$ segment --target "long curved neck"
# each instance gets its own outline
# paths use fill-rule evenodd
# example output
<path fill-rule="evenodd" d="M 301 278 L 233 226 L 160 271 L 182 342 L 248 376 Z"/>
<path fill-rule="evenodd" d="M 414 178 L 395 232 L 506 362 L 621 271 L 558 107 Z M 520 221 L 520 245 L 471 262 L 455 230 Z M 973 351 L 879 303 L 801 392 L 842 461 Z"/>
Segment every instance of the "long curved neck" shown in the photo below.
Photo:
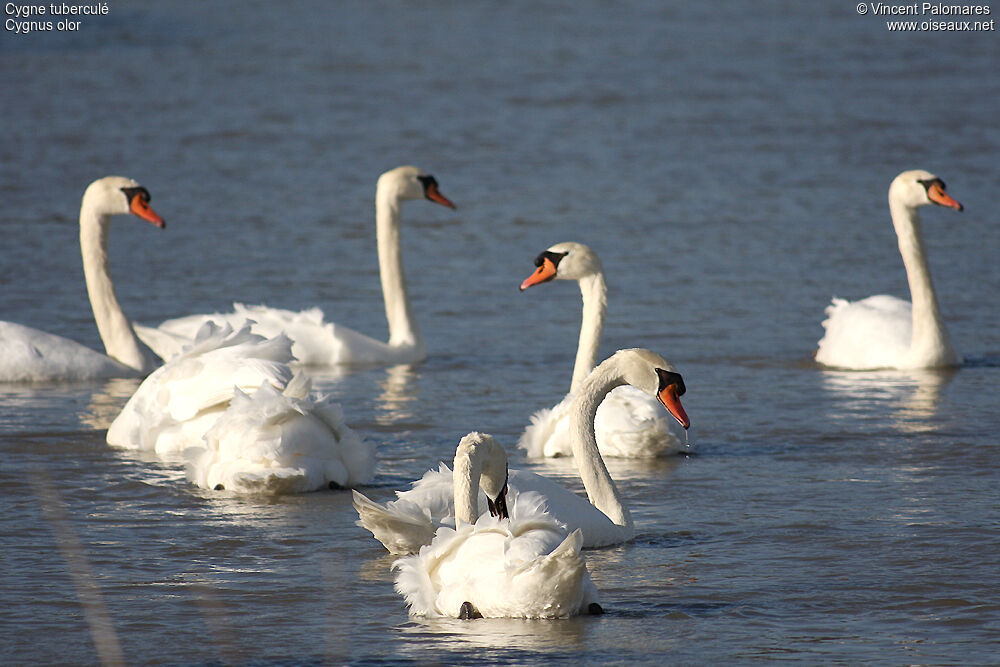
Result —
<path fill-rule="evenodd" d="M 890 212 L 898 239 L 899 249 L 904 263 L 911 295 L 912 307 L 912 329 L 911 354 L 924 359 L 929 359 L 946 364 L 955 364 L 956 358 L 950 338 L 944 323 L 932 281 L 919 217 L 915 208 L 909 207 L 890 198 Z"/>
<path fill-rule="evenodd" d="M 138 339 L 116 296 L 109 270 L 108 249 L 109 215 L 98 212 L 85 200 L 80 211 L 80 243 L 86 284 L 95 320 L 107 354 L 111 357 L 130 367 L 140 371 L 149 371 L 154 363 L 145 348 Z"/>
<path fill-rule="evenodd" d="M 619 372 L 605 364 L 594 369 L 573 400 L 570 416 L 570 431 L 573 454 L 590 502 L 617 525 L 631 530 L 633 523 L 629 511 L 625 506 L 600 454 L 594 430 L 594 422 L 599 405 L 611 390 L 626 383 Z"/>
<path fill-rule="evenodd" d="M 607 305 L 606 286 L 603 273 L 598 272 L 579 280 L 583 303 L 581 328 L 570 392 L 577 392 L 585 379 L 597 364 Z"/>
<path fill-rule="evenodd" d="M 478 517 L 478 503 L 482 465 L 481 458 L 460 453 L 454 460 L 453 480 L 455 507 L 455 518 L 459 522 L 474 524 Z"/>
<path fill-rule="evenodd" d="M 380 274 L 383 296 L 390 336 L 388 345 L 395 347 L 413 347 L 422 351 L 425 345 L 421 332 L 413 317 L 405 279 L 400 249 L 399 226 L 401 201 L 393 195 L 377 191 L 376 200 L 376 231 Z"/>

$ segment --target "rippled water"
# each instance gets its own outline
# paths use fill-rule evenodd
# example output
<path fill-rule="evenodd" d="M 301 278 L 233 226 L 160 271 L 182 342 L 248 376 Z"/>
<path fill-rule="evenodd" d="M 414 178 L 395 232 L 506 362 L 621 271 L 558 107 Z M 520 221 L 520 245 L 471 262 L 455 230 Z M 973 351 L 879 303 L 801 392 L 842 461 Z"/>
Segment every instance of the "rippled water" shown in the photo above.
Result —
<path fill-rule="evenodd" d="M 878 17 L 857 15 L 855 3 L 729 2 L 673 7 L 657 3 L 230 3 L 212 1 L 160 3 L 119 2 L 72 34 L 1 35 L 0 73 L 6 122 L 0 137 L 0 316 L 100 347 L 81 277 L 75 218 L 85 184 L 110 172 L 132 176 L 148 187 L 168 229 L 115 222 L 110 249 L 119 295 L 130 316 L 143 323 L 222 308 L 233 299 L 295 308 L 319 305 L 334 319 L 376 336 L 385 331 L 375 260 L 372 198 L 378 173 L 402 163 L 432 170 L 457 212 L 412 202 L 404 208 L 405 263 L 431 357 L 421 366 L 322 373 L 315 384 L 339 398 L 352 426 L 379 444 L 378 476 L 370 494 L 382 500 L 452 454 L 460 436 L 475 428 L 497 434 L 517 464 L 574 482 L 572 461 L 527 464 L 512 446 L 533 410 L 556 403 L 568 387 L 579 318 L 579 292 L 563 283 L 518 293 L 537 253 L 558 240 L 580 240 L 598 250 L 608 273 L 610 308 L 602 353 L 633 345 L 653 348 L 674 361 L 686 379 L 693 454 L 652 462 L 608 462 L 636 519 L 638 538 L 621 547 L 586 552 L 607 615 L 556 622 L 410 620 L 392 586 L 389 557 L 356 525 L 348 493 L 324 492 L 263 503 L 196 490 L 174 466 L 108 449 L 102 432 L 135 387 L 134 382 L 0 388 L 3 570 L 0 663 L 160 663 L 723 663 L 744 662 L 988 664 L 1000 656 L 997 364 L 1000 353 L 996 208 L 1000 48 L 995 33 L 889 34 Z M 907 292 L 884 197 L 894 174 L 918 166 L 942 176 L 966 212 L 926 211 L 924 227 L 942 309 L 966 367 L 947 373 L 850 373 L 822 371 L 810 361 L 829 297 Z"/>

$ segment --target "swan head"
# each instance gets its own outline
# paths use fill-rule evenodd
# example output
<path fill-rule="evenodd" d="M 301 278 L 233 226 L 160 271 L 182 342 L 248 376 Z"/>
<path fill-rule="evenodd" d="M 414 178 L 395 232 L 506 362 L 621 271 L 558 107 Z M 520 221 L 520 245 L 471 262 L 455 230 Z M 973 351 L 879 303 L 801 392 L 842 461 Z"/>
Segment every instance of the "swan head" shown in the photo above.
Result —
<path fill-rule="evenodd" d="M 647 349 L 633 348 L 618 351 L 599 366 L 611 365 L 617 368 L 625 382 L 656 398 L 684 429 L 690 428 L 690 421 L 679 398 L 686 393 L 685 381 L 672 364 L 661 356 Z M 596 368 L 592 375 L 598 374 Z"/>
<path fill-rule="evenodd" d="M 480 488 L 487 497 L 490 513 L 502 519 L 510 518 L 506 501 L 508 474 L 507 457 L 505 451 L 492 435 L 478 432 L 470 432 L 460 442 L 456 451 L 454 462 L 454 471 L 456 490 L 456 518 L 462 501 L 466 499 L 475 503 L 475 498 L 468 498 L 459 491 L 461 483 L 471 484 L 472 488 Z M 474 523 L 476 512 L 470 508 L 465 513 L 471 512 L 471 518 L 462 518 L 469 523 Z"/>
<path fill-rule="evenodd" d="M 909 208 L 914 208 L 929 204 L 937 204 L 960 212 L 965 207 L 946 193 L 946 186 L 942 179 L 925 170 L 910 170 L 903 172 L 896 177 L 890 185 L 889 194 L 890 201 L 895 201 Z"/>
<path fill-rule="evenodd" d="M 520 288 L 522 292 L 529 287 L 556 279 L 575 280 L 580 280 L 589 276 L 603 272 L 601 261 L 596 254 L 587 246 L 581 243 L 573 242 L 563 242 L 552 246 L 538 255 L 535 260 L 536 270 L 522 282 Z"/>
<path fill-rule="evenodd" d="M 83 207 L 88 207 L 103 215 L 133 214 L 161 228 L 165 227 L 165 221 L 149 206 L 150 196 L 149 191 L 133 179 L 117 176 L 109 176 L 97 180 L 90 184 L 83 195 Z"/>
<path fill-rule="evenodd" d="M 456 208 L 454 204 L 440 192 L 437 181 L 432 175 L 417 167 L 411 166 L 401 166 L 383 173 L 379 178 L 377 185 L 377 197 L 386 196 L 399 201 L 406 200 L 426 199 L 452 209 Z"/>

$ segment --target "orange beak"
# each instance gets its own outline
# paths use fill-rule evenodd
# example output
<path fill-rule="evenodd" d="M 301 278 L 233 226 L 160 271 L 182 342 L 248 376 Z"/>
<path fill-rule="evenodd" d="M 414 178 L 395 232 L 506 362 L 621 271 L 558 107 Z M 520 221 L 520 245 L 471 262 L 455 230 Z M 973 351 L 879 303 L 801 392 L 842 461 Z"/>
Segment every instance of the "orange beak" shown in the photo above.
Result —
<path fill-rule="evenodd" d="M 690 421 L 680 401 L 677 391 L 677 386 L 672 384 L 667 386 L 656 395 L 660 402 L 685 430 L 690 427 Z"/>
<path fill-rule="evenodd" d="M 455 205 L 441 193 L 435 183 L 431 183 L 425 190 L 426 197 L 430 200 L 452 209 L 456 209 Z"/>
<path fill-rule="evenodd" d="M 133 196 L 130 206 L 131 212 L 142 219 L 146 220 L 160 228 L 165 228 L 165 222 L 149 205 L 141 196 Z"/>
<path fill-rule="evenodd" d="M 927 192 L 929 199 L 934 203 L 959 211 L 963 210 L 964 206 L 946 193 L 939 183 L 935 182 L 928 187 Z"/>
<path fill-rule="evenodd" d="M 544 258 L 541 265 L 537 268 L 535 272 L 523 281 L 519 289 L 523 291 L 529 287 L 549 281 L 555 278 L 557 271 L 556 265 L 549 258 Z"/>

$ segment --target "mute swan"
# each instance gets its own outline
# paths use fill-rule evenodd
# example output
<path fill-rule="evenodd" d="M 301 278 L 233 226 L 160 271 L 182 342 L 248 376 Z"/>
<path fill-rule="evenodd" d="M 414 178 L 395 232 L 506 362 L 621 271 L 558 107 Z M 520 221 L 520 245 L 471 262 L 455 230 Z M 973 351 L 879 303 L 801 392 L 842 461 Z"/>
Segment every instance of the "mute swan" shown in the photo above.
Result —
<path fill-rule="evenodd" d="M 397 560 L 392 567 L 397 571 L 395 589 L 405 598 L 411 615 L 427 617 L 480 618 L 565 618 L 587 611 L 601 614 L 597 593 L 580 553 L 582 538 L 579 528 L 570 534 L 543 509 L 544 499 L 536 493 L 522 493 L 511 498 L 508 514 L 506 454 L 492 436 L 473 431 L 462 439 L 455 454 L 453 479 L 456 528 L 441 526 L 430 544 L 422 547 L 419 553 Z M 490 515 L 479 513 L 480 481 L 489 503 Z"/>
<path fill-rule="evenodd" d="M 583 300 L 583 315 L 570 392 L 554 407 L 540 410 L 533 415 L 518 444 L 531 458 L 573 455 L 569 429 L 569 414 L 573 396 L 597 362 L 607 303 L 605 280 L 601 261 L 591 248 L 581 243 L 565 242 L 550 247 L 535 259 L 537 270 L 520 284 L 521 290 L 553 280 L 574 280 L 578 282 Z M 599 450 L 603 456 L 638 458 L 660 456 L 682 449 L 682 444 L 669 430 L 669 420 L 659 408 L 656 399 L 631 386 L 615 388 L 600 405 L 595 421 L 595 429 Z"/>
<path fill-rule="evenodd" d="M 602 459 L 595 440 L 594 421 L 599 404 L 614 387 L 629 384 L 658 399 L 671 414 L 687 428 L 689 421 L 679 398 L 685 391 L 683 379 L 669 362 L 649 350 L 630 349 L 619 351 L 597 366 L 584 381 L 574 397 L 570 413 L 570 430 L 575 462 L 588 495 L 588 501 L 547 478 L 526 471 L 510 470 L 509 487 L 521 493 L 533 491 L 544 497 L 549 513 L 570 530 L 581 529 L 584 547 L 596 547 L 620 543 L 631 539 L 634 533 L 632 520 Z M 454 522 L 453 474 L 443 463 L 438 470 L 430 470 L 407 491 L 397 493 L 398 499 L 385 504 L 376 503 L 354 491 L 354 505 L 360 516 L 358 524 L 370 531 L 390 552 L 400 554 L 414 553 L 423 545 L 429 543 L 438 527 Z"/>
<path fill-rule="evenodd" d="M 932 203 L 962 212 L 963 206 L 945 192 L 945 184 L 941 179 L 925 170 L 902 171 L 889 187 L 889 206 L 911 293 L 912 303 L 887 295 L 877 295 L 853 303 L 836 297 L 825 311 L 828 317 L 822 324 L 826 331 L 819 343 L 815 357 L 817 362 L 829 366 L 857 370 L 883 368 L 911 369 L 956 366 L 959 362 L 943 320 L 932 282 L 917 207 Z"/>
<path fill-rule="evenodd" d="M 208 322 L 189 349 L 149 375 L 108 429 L 107 442 L 116 447 L 153 452 L 167 460 L 186 460 L 188 479 L 201 487 L 242 493 L 275 494 L 311 491 L 331 485 L 348 486 L 369 481 L 374 471 L 374 448 L 345 425 L 340 408 L 325 397 L 310 397 L 308 380 L 292 373 L 291 340 L 281 335 L 269 340 L 251 333 L 249 323 L 236 332 L 228 325 L 220 329 Z"/>
<path fill-rule="evenodd" d="M 407 290 L 401 255 L 399 226 L 402 201 L 423 198 L 453 209 L 455 205 L 441 193 L 434 177 L 417 167 L 402 166 L 383 173 L 378 180 L 376 191 L 376 230 L 381 283 L 390 336 L 387 344 L 346 327 L 325 321 L 323 312 L 318 308 L 297 312 L 261 306 L 234 305 L 234 312 L 189 316 L 167 321 L 156 328 L 137 327 L 138 335 L 166 359 L 176 354 L 184 343 L 189 341 L 204 322 L 228 323 L 236 327 L 248 319 L 254 322 L 253 332 L 269 337 L 284 333 L 293 340 L 292 353 L 302 365 L 319 365 L 385 363 L 414 363 L 426 358 L 425 341 L 413 316 Z"/>
<path fill-rule="evenodd" d="M 149 207 L 149 192 L 134 180 L 115 176 L 109 176 L 95 181 L 88 186 L 83 196 L 79 218 L 81 251 L 87 288 L 93 312 L 107 355 L 103 355 L 69 339 L 11 322 L 0 322 L 0 382 L 22 382 L 64 380 L 86 380 L 138 376 L 149 372 L 158 362 L 151 351 L 137 339 L 131 323 L 124 313 L 116 297 L 109 270 L 108 251 L 108 235 L 111 215 L 131 213 L 161 228 L 165 226 L 164 220 Z"/>

